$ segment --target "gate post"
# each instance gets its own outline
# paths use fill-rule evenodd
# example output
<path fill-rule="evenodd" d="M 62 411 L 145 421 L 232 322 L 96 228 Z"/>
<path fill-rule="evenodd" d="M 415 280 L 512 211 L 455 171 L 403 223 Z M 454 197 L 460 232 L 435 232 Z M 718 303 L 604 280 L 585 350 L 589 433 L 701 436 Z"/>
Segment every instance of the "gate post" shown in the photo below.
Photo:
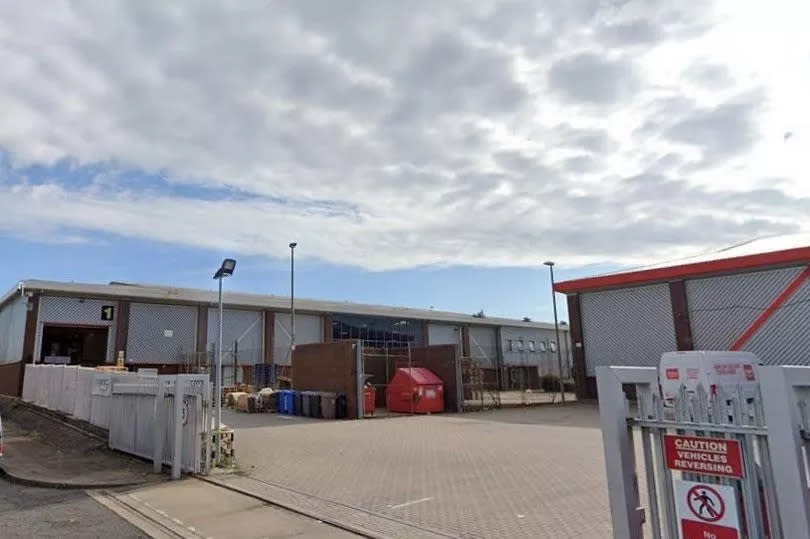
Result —
<path fill-rule="evenodd" d="M 622 382 L 614 372 L 615 367 L 596 367 L 597 386 L 602 434 L 613 532 L 614 538 L 642 539 L 643 510 L 641 507 L 635 461 L 635 450 L 632 442 L 631 427 L 627 424 L 626 400 L 622 387 Z M 649 373 L 649 369 L 640 369 L 638 373 L 639 380 L 624 380 L 624 382 L 657 383 L 655 372 Z M 622 372 L 626 371 L 630 372 L 634 368 L 621 368 Z"/>
<path fill-rule="evenodd" d="M 802 442 L 799 430 L 801 423 L 794 385 L 810 386 L 810 369 L 801 367 L 782 367 L 771 366 L 759 368 L 763 408 L 768 432 L 768 446 L 772 464 L 778 508 L 783 534 L 787 538 L 810 537 L 810 514 L 805 473 L 801 448 Z"/>
<path fill-rule="evenodd" d="M 164 446 L 164 439 L 166 435 L 165 414 L 165 404 L 164 400 L 165 392 L 165 378 L 159 376 L 154 404 L 153 415 L 153 473 L 159 473 L 162 471 Z"/>
<path fill-rule="evenodd" d="M 174 401 L 174 424 L 173 441 L 174 439 L 172 462 L 171 479 L 180 479 L 181 474 L 183 442 L 182 443 L 183 425 L 182 417 L 183 411 L 183 404 L 186 381 L 182 375 L 175 376 Z"/>

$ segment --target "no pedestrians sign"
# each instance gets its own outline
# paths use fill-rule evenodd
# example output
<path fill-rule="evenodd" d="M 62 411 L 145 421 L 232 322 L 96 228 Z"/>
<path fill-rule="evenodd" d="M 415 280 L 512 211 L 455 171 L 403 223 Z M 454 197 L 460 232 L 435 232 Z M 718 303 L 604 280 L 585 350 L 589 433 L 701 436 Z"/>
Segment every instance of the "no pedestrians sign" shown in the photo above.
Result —
<path fill-rule="evenodd" d="M 703 483 L 681 480 L 674 481 L 678 526 L 681 539 L 740 539 L 740 526 L 736 495 L 734 488 L 730 486 Z"/>

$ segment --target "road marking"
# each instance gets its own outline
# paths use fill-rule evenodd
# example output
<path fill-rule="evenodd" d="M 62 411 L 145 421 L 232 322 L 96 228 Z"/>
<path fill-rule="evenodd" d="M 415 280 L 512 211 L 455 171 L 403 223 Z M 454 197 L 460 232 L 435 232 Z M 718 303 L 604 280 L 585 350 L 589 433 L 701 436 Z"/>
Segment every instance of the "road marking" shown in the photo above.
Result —
<path fill-rule="evenodd" d="M 193 533 L 196 533 L 197 529 L 192 526 L 187 526 L 187 529 Z"/>
<path fill-rule="evenodd" d="M 410 501 L 401 504 L 393 505 L 389 505 L 388 508 L 395 509 L 405 507 L 417 504 L 432 500 L 432 496 Z"/>
<path fill-rule="evenodd" d="M 162 516 L 166 518 L 169 518 L 169 515 L 165 511 L 158 509 L 155 511 Z"/>
<path fill-rule="evenodd" d="M 180 525 L 184 525 L 182 521 L 176 518 L 172 517 L 172 521 Z"/>

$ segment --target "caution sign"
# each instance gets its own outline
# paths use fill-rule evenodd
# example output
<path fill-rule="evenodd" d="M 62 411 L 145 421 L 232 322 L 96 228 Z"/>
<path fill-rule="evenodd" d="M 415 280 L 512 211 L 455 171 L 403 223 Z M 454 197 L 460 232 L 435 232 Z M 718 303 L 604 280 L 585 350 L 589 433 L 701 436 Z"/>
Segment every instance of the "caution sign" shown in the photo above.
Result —
<path fill-rule="evenodd" d="M 740 539 L 740 526 L 735 489 L 730 486 L 700 483 L 691 481 L 675 480 L 674 482 L 679 533 L 681 539 Z"/>
<path fill-rule="evenodd" d="M 739 441 L 719 438 L 708 438 L 674 435 L 665 435 L 665 450 L 668 469 L 701 474 L 718 475 L 727 477 L 744 478 L 744 470 L 742 452 Z"/>

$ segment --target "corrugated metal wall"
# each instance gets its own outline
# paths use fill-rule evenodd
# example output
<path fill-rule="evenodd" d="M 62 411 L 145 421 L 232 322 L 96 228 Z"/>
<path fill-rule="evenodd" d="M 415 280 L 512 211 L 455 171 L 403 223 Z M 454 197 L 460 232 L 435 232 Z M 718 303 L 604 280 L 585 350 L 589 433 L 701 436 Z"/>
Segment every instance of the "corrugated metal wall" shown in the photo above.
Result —
<path fill-rule="evenodd" d="M 274 349 L 274 362 L 280 365 L 290 365 L 291 323 L 291 314 L 275 313 L 275 320 Z M 323 320 L 321 316 L 315 315 L 304 315 L 296 313 L 296 345 L 316 343 L 323 342 Z"/>
<path fill-rule="evenodd" d="M 634 366 L 657 366 L 662 353 L 677 349 L 669 288 L 667 284 L 656 285 L 597 292 L 583 293 L 580 299 L 586 361 L 587 376 L 595 376 L 595 366 L 625 365 Z"/>
<path fill-rule="evenodd" d="M 493 327 L 471 326 L 469 330 L 470 349 L 469 354 L 481 367 L 490 368 L 495 368 L 497 365 L 497 330 Z"/>
<path fill-rule="evenodd" d="M 550 330 L 515 327 L 501 327 L 503 357 L 504 365 L 543 366 L 545 371 L 552 366 L 557 370 L 557 353 L 551 351 L 551 343 L 556 342 L 554 331 Z M 513 350 L 516 341 L 522 341 L 523 351 Z M 561 343 L 566 337 L 566 332 L 561 330 L 560 335 Z M 530 342 L 534 342 L 534 352 L 531 351 Z"/>
<path fill-rule="evenodd" d="M 26 309 L 27 298 L 23 297 L 19 297 L 5 305 L 0 312 L 0 364 L 16 363 L 22 360 L 22 356 L 25 327 L 27 308 Z"/>
<path fill-rule="evenodd" d="M 132 303 L 130 309 L 127 354 L 127 361 L 138 363 L 159 363 L 168 364 L 183 363 L 187 355 L 195 352 L 196 342 L 196 324 L 197 308 L 189 306 Z"/>
<path fill-rule="evenodd" d="M 252 365 L 263 362 L 263 313 L 259 311 L 235 310 L 225 309 L 223 313 L 223 339 L 225 343 L 223 353 L 230 354 L 233 350 L 235 341 L 238 341 L 238 360 L 240 365 Z M 219 332 L 219 309 L 211 308 L 208 312 L 208 323 L 207 328 L 208 342 L 218 346 Z"/>
<path fill-rule="evenodd" d="M 439 324 L 428 324 L 428 345 L 440 345 L 451 344 L 460 346 L 461 340 L 461 328 L 455 325 Z"/>
<path fill-rule="evenodd" d="M 84 299 L 69 297 L 53 297 L 45 296 L 40 298 L 34 355 L 38 362 L 42 360 L 41 355 L 43 328 L 47 323 L 108 327 L 106 362 L 114 362 L 115 334 L 114 328 L 116 321 L 105 321 L 101 319 L 103 306 L 116 306 L 115 318 L 118 314 L 117 302 L 113 300 L 104 300 Z"/>
<path fill-rule="evenodd" d="M 796 277 L 803 269 L 798 267 L 692 280 L 686 282 L 690 317 L 695 348 L 702 350 L 727 350 Z M 767 364 L 810 364 L 810 301 L 810 285 L 806 284 L 778 311 L 766 323 L 745 346 L 744 350 L 754 352 Z"/>

